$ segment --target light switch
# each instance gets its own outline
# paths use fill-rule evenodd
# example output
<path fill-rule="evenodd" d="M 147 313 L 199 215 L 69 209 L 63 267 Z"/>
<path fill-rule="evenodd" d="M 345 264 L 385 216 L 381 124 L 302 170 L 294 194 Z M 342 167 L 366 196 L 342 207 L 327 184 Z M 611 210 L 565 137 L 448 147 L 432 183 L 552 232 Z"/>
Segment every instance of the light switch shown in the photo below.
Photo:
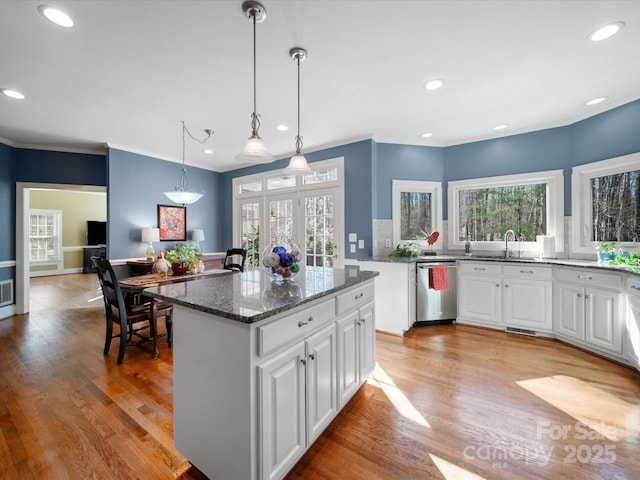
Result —
<path fill-rule="evenodd" d="M 355 243 L 357 240 L 357 234 L 355 233 L 349 233 L 349 242 L 351 242 Z"/>
<path fill-rule="evenodd" d="M 350 246 L 350 253 L 356 253 L 356 245 L 355 243 L 351 243 Z"/>
<path fill-rule="evenodd" d="M 358 248 L 360 249 L 364 249 L 364 241 L 365 240 L 361 239 L 358 242 Z"/>

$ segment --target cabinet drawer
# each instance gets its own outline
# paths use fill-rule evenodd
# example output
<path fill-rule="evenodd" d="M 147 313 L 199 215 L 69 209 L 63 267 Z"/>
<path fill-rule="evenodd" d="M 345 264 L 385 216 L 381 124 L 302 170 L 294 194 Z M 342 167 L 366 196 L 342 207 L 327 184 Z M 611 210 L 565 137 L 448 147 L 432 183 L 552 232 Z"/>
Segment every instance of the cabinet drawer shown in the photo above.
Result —
<path fill-rule="evenodd" d="M 501 275 L 501 263 L 491 262 L 493 261 L 483 262 L 476 262 L 461 261 L 459 264 L 458 270 L 460 274 L 485 275 L 493 276 L 497 276 Z"/>
<path fill-rule="evenodd" d="M 508 277 L 528 279 L 535 279 L 544 280 L 552 278 L 552 268 L 543 266 L 533 266 L 529 264 L 523 263 L 522 264 L 512 265 L 505 265 L 503 268 L 503 274 Z"/>
<path fill-rule="evenodd" d="M 268 324 L 257 329 L 257 335 L 258 355 L 262 356 L 267 354 L 298 339 L 308 335 L 314 331 L 319 327 L 335 319 L 335 313 L 334 298 L 305 309 L 286 317 Z"/>
<path fill-rule="evenodd" d="M 627 283 L 627 287 L 629 295 L 633 295 L 634 297 L 638 297 L 638 300 L 640 300 L 640 276 L 633 276 L 628 278 Z"/>
<path fill-rule="evenodd" d="M 353 289 L 336 297 L 336 314 L 339 315 L 355 308 L 369 301 L 374 299 L 374 286 L 373 282 L 371 282 Z"/>
<path fill-rule="evenodd" d="M 555 278 L 559 280 L 587 286 L 594 286 L 615 289 L 622 289 L 622 274 L 598 272 L 588 268 L 578 269 L 556 268 L 555 271 Z"/>

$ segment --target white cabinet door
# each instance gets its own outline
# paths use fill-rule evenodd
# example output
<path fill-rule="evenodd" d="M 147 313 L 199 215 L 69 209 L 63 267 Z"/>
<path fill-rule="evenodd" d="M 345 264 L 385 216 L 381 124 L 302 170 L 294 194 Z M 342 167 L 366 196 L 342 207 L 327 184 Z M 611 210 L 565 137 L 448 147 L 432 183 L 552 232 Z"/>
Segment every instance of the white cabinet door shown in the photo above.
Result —
<path fill-rule="evenodd" d="M 306 449 L 305 432 L 305 344 L 301 342 L 262 365 L 258 366 L 259 386 L 260 430 L 260 479 L 265 480 L 282 477 Z"/>
<path fill-rule="evenodd" d="M 359 332 L 359 340 L 358 344 L 359 352 L 359 382 L 364 381 L 375 368 L 375 339 L 374 304 L 370 303 L 358 309 L 359 317 L 359 322 L 358 326 Z"/>
<path fill-rule="evenodd" d="M 359 326 L 358 311 L 353 311 L 337 321 L 337 345 L 338 399 L 339 407 L 342 407 L 358 389 L 360 385 L 359 380 L 359 359 L 358 344 Z"/>
<path fill-rule="evenodd" d="M 306 348 L 307 356 L 306 360 L 307 408 L 307 443 L 311 444 L 336 415 L 337 411 L 336 377 L 337 373 L 336 364 L 336 325 L 332 323 L 306 340 Z"/>
<path fill-rule="evenodd" d="M 471 322 L 496 326 L 501 324 L 501 311 L 500 278 L 461 275 L 459 278 L 460 282 L 458 291 L 459 295 L 458 302 L 458 321 L 463 324 L 467 320 Z"/>
<path fill-rule="evenodd" d="M 578 340 L 584 340 L 585 336 L 584 315 L 584 289 L 578 286 L 562 283 L 556 283 L 554 287 L 553 300 L 554 309 L 553 316 L 553 328 L 555 332 Z"/>
<path fill-rule="evenodd" d="M 635 367 L 640 369 L 640 296 L 635 296 L 629 295 L 629 304 L 626 334 L 626 357 Z"/>
<path fill-rule="evenodd" d="M 504 279 L 504 325 L 528 328 L 536 330 L 551 330 L 552 326 L 552 305 L 551 301 L 552 291 L 552 283 L 549 281 L 536 281 L 520 279 Z"/>
<path fill-rule="evenodd" d="M 620 354 L 622 351 L 622 340 L 619 307 L 619 293 L 601 289 L 585 288 L 585 327 L 585 339 L 589 344 L 614 353 Z"/>

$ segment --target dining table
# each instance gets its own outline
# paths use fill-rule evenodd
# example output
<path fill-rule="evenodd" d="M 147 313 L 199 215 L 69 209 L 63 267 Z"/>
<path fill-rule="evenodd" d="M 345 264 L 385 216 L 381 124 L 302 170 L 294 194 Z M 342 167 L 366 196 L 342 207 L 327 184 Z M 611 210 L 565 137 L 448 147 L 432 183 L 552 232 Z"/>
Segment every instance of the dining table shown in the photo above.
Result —
<path fill-rule="evenodd" d="M 163 276 L 162 274 L 154 273 L 129 277 L 118 280 L 123 294 L 132 305 L 149 303 L 150 327 L 153 345 L 152 358 L 156 358 L 159 354 L 157 347 L 157 339 L 159 336 L 157 333 L 157 311 L 158 299 L 144 295 L 144 289 L 161 285 L 188 282 L 212 277 L 213 276 L 230 275 L 237 272 L 226 269 L 211 269 L 196 273 L 190 273 L 183 275 L 169 275 Z"/>

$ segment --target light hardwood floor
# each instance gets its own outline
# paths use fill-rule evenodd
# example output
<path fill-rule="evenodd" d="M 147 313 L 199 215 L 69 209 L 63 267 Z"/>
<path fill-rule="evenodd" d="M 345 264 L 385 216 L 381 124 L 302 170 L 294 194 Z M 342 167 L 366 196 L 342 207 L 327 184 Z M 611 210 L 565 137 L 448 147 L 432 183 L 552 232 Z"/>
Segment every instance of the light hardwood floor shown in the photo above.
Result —
<path fill-rule="evenodd" d="M 636 479 L 640 478 L 640 373 L 558 342 L 463 326 L 444 326 L 415 329 L 405 338 L 377 334 L 377 371 L 287 476 L 288 480 L 299 479 Z M 170 479 L 201 480 L 206 478 L 172 447 L 172 352 L 162 340 L 159 359 L 151 360 L 149 351 L 138 348 L 128 349 L 123 366 L 116 366 L 114 352 L 103 357 L 104 324 L 103 309 L 96 276 L 79 274 L 32 279 L 32 313 L 0 320 L 0 479 Z"/>

